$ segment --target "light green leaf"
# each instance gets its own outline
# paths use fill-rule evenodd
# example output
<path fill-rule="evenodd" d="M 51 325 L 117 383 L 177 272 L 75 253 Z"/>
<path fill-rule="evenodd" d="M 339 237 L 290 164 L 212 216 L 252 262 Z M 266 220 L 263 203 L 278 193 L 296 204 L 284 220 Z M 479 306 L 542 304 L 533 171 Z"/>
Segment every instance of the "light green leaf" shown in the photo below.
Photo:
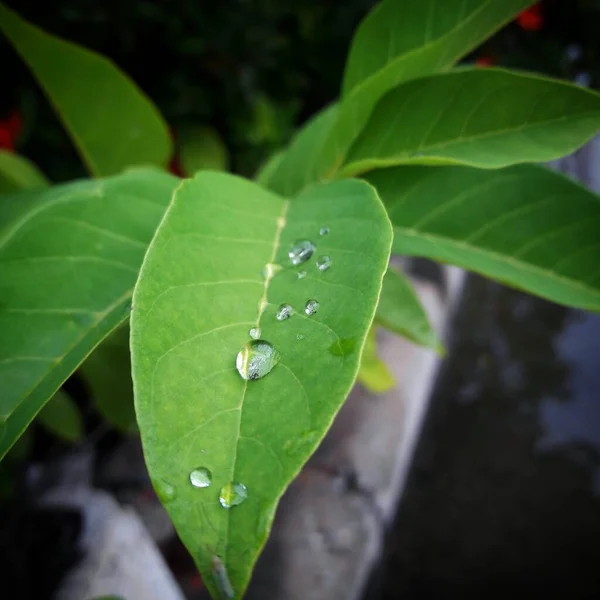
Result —
<path fill-rule="evenodd" d="M 200 170 L 213 170 L 226 171 L 229 167 L 229 157 L 227 148 L 216 130 L 209 126 L 190 126 L 178 129 L 178 141 L 181 167 L 185 176 L 191 176 Z"/>
<path fill-rule="evenodd" d="M 46 404 L 38 414 L 38 420 L 44 427 L 57 436 L 69 442 L 74 442 L 83 439 L 84 431 L 81 415 L 73 399 L 67 394 L 61 390 L 57 390 L 54 396 Z"/>
<path fill-rule="evenodd" d="M 282 157 L 272 169 L 268 176 L 263 176 L 260 182 L 277 192 L 289 196 L 297 193 L 309 183 L 319 180 L 322 169 L 322 164 L 319 160 L 321 151 L 337 115 L 337 104 L 333 104 L 322 110 L 309 120 L 299 131 Z"/>
<path fill-rule="evenodd" d="M 48 186 L 48 182 L 45 177 L 33 163 L 24 157 L 4 150 L 0 150 L 0 194 L 12 192 L 19 190 L 28 189 L 43 188 Z"/>
<path fill-rule="evenodd" d="M 285 156 L 285 149 L 274 153 L 260 166 L 255 175 L 255 181 L 265 187 L 268 187 L 271 177 Z"/>
<path fill-rule="evenodd" d="M 595 135 L 600 127 L 600 94 L 558 80 L 497 69 L 466 69 L 409 82 L 388 93 L 377 106 L 364 130 L 350 150 L 346 166 L 342 168 L 341 175 L 348 176 L 380 167 L 402 164 L 461 164 L 483 168 L 497 168 L 524 162 L 548 161 L 570 153 Z"/>
<path fill-rule="evenodd" d="M 377 353 L 377 348 L 376 327 L 372 325 L 367 336 L 361 359 L 360 367 L 358 375 L 358 381 L 368 390 L 373 393 L 383 393 L 393 388 L 396 382 L 392 374 L 385 363 L 379 357 Z"/>
<path fill-rule="evenodd" d="M 3 196 L 0 205 L 0 372 L 0 457 L 2 457 L 45 403 L 100 341 L 129 316 L 132 290 L 147 246 L 178 181 L 175 177 L 157 171 L 138 170 L 101 181 L 81 181 L 44 190 Z"/>
<path fill-rule="evenodd" d="M 79 372 L 89 387 L 94 404 L 102 416 L 114 427 L 126 433 L 130 433 L 137 430 L 133 401 L 133 385 L 131 375 L 131 366 L 129 346 L 129 328 L 123 325 L 115 331 L 98 346 L 80 367 Z"/>
<path fill-rule="evenodd" d="M 390 266 L 385 276 L 381 295 L 376 314 L 376 322 L 388 329 L 397 333 L 420 345 L 432 348 L 439 352 L 443 352 L 443 348 L 436 333 L 431 327 L 426 313 L 411 284 L 403 273 L 397 269 Z"/>
<path fill-rule="evenodd" d="M 313 187 L 290 202 L 246 180 L 229 175 L 203 172 L 181 185 L 148 251 L 134 295 L 131 341 L 136 411 L 149 473 L 182 539 L 195 560 L 216 599 L 220 579 L 210 565 L 218 555 L 238 598 L 243 594 L 253 566 L 269 532 L 278 499 L 324 435 L 355 380 L 365 337 L 374 315 L 391 242 L 390 223 L 372 187 L 355 179 Z M 261 338 L 272 344 L 282 359 L 263 379 L 244 381 L 236 370 L 236 357 L 249 341 L 249 329 L 259 326 Z M 219 505 L 219 490 L 230 481 L 244 484 L 249 494 L 245 502 L 228 510 Z M 318 247 L 309 261 L 294 268 L 289 264 L 288 251 L 297 240 L 310 240 Z M 212 486 L 202 489 L 192 486 L 189 473 L 200 467 L 212 472 Z M 278 306 L 289 303 L 296 312 L 286 320 L 277 320 Z M 317 300 L 321 305 L 312 317 L 303 312 L 307 300 Z M 327 255 L 333 260 L 325 271 L 317 269 L 316 258 Z M 264 281 L 260 274 L 266 264 L 284 266 L 267 268 Z M 328 235 L 319 235 L 321 227 L 329 227 Z M 274 360 L 265 360 L 265 368 L 273 364 Z"/>
<path fill-rule="evenodd" d="M 166 165 L 171 153 L 171 144 L 167 127 L 156 108 L 137 86 L 110 61 L 96 53 L 47 33 L 19 17 L 17 13 L 0 4 L 0 29 L 28 65 L 44 90 L 71 137 L 91 173 L 97 176 L 112 175 L 133 164 L 145 164 Z"/>
<path fill-rule="evenodd" d="M 351 47 L 344 79 L 342 100 L 337 120 L 327 140 L 318 162 L 325 169 L 321 173 L 332 173 L 342 164 L 349 148 L 366 124 L 375 105 L 387 92 L 403 82 L 448 69 L 519 12 L 532 4 L 533 0 L 433 0 L 413 1 L 387 0 L 378 5 L 360 26 Z M 417 117 L 408 113 L 407 120 L 411 121 Z"/>
<path fill-rule="evenodd" d="M 511 286 L 562 304 L 596 311 L 600 310 L 600 198 L 561 175 L 537 166 L 522 165 L 495 171 L 488 171 L 462 167 L 407 167 L 376 171 L 368 175 L 368 179 L 377 189 L 386 206 L 394 227 L 394 253 L 427 257 L 466 268 Z"/>

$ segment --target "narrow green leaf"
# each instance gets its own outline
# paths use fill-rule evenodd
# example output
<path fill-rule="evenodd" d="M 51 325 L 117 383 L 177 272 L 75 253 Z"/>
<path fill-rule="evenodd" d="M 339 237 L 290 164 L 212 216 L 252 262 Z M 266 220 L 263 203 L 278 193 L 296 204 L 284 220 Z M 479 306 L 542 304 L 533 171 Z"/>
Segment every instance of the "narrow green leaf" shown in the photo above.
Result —
<path fill-rule="evenodd" d="M 388 93 L 376 107 L 367 125 L 351 149 L 340 175 L 349 176 L 376 168 L 401 164 L 461 164 L 483 168 L 497 168 L 519 163 L 548 161 L 572 152 L 595 135 L 600 127 L 600 95 L 587 89 L 558 80 L 497 69 L 465 69 L 409 82 Z"/>
<path fill-rule="evenodd" d="M 45 403 L 99 342 L 129 316 L 132 291 L 145 250 L 172 194 L 178 178 L 157 171 L 138 170 L 101 181 L 81 181 L 44 190 L 3 196 L 0 205 L 0 376 L 0 457 L 2 457 Z"/>
<path fill-rule="evenodd" d="M 12 192 L 27 189 L 43 188 L 48 186 L 48 181 L 38 168 L 30 161 L 24 157 L 8 151 L 0 150 L 0 194 Z"/>
<path fill-rule="evenodd" d="M 393 388 L 396 382 L 393 376 L 384 362 L 379 357 L 377 353 L 377 348 L 376 327 L 373 325 L 370 329 L 365 342 L 358 375 L 358 381 L 369 391 L 375 393 L 383 393 Z"/>
<path fill-rule="evenodd" d="M 181 167 L 185 175 L 191 176 L 200 170 L 213 170 L 226 171 L 229 167 L 229 156 L 226 146 L 216 130 L 209 126 L 190 126 L 178 129 L 178 142 Z"/>
<path fill-rule="evenodd" d="M 318 161 L 326 173 L 331 173 L 342 163 L 351 145 L 366 124 L 377 102 L 390 90 L 402 83 L 412 79 L 447 70 L 523 9 L 532 4 L 533 0 L 436 0 L 412 1 L 386 0 L 376 7 L 361 25 L 352 44 L 345 73 L 342 99 L 338 116 Z M 410 121 L 417 116 L 408 114 L 406 118 Z"/>
<path fill-rule="evenodd" d="M 257 171 L 255 175 L 255 181 L 265 187 L 269 187 L 269 181 L 283 159 L 285 155 L 285 149 L 274 153 L 265 161 Z"/>
<path fill-rule="evenodd" d="M 385 276 L 381 295 L 376 314 L 376 320 L 380 325 L 405 337 L 417 344 L 435 349 L 438 353 L 444 351 L 436 333 L 431 327 L 426 313 L 410 282 L 402 272 L 390 266 Z"/>
<path fill-rule="evenodd" d="M 131 375 L 131 366 L 129 346 L 129 328 L 123 325 L 115 331 L 98 346 L 79 368 L 79 372 L 89 387 L 94 404 L 100 413 L 111 425 L 125 433 L 130 433 L 137 430 L 133 400 L 133 385 Z"/>
<path fill-rule="evenodd" d="M 84 431 L 81 415 L 73 399 L 67 394 L 61 390 L 57 390 L 53 397 L 46 404 L 38 414 L 38 420 L 44 427 L 57 436 L 69 442 L 74 442 L 83 439 Z"/>
<path fill-rule="evenodd" d="M 391 228 L 374 189 L 362 181 L 351 180 L 315 186 L 291 201 L 232 175 L 203 172 L 180 186 L 148 251 L 134 295 L 131 340 L 136 411 L 149 473 L 182 539 L 195 560 L 215 598 L 225 568 L 237 599 L 242 596 L 253 566 L 269 532 L 278 499 L 324 435 L 354 382 L 364 341 L 374 315 L 391 242 Z M 280 352 L 280 361 L 262 379 L 246 381 L 236 371 L 236 356 L 250 341 L 249 329 L 260 327 L 260 336 Z M 247 500 L 228 510 L 219 504 L 220 489 L 231 481 L 247 486 Z M 310 240 L 318 247 L 308 262 L 292 267 L 287 253 L 297 240 Z M 191 471 L 206 468 L 213 474 L 211 487 L 194 487 L 190 482 Z M 286 321 L 275 318 L 281 304 L 290 304 L 295 312 Z M 304 314 L 307 301 L 316 299 L 320 304 L 314 316 Z M 332 261 L 328 270 L 318 270 L 316 259 L 328 255 Z M 266 264 L 283 266 L 267 268 L 265 280 L 260 275 Z M 265 371 L 277 361 L 269 359 L 264 361 Z M 329 234 L 319 235 L 322 227 L 329 228 Z"/>
<path fill-rule="evenodd" d="M 561 304 L 597 311 L 600 307 L 600 198 L 563 176 L 537 166 L 522 165 L 495 171 L 488 171 L 463 167 L 410 167 L 381 170 L 369 174 L 368 179 L 377 189 L 386 206 L 394 227 L 394 252 L 407 255 L 423 256 L 469 269 L 506 284 Z"/>
<path fill-rule="evenodd" d="M 145 164 L 166 165 L 171 153 L 171 144 L 166 124 L 153 104 L 129 78 L 107 59 L 91 51 L 47 33 L 19 17 L 16 13 L 0 3 L 0 29 L 28 65 L 44 90 L 71 137 L 91 173 L 97 176 L 112 175 L 133 164 Z"/>

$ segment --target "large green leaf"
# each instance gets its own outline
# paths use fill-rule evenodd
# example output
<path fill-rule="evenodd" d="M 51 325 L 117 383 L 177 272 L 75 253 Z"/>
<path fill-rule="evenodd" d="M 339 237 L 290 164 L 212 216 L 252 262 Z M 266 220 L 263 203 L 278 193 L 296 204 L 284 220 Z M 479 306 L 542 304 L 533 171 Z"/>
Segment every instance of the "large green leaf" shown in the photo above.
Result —
<path fill-rule="evenodd" d="M 377 102 L 391 89 L 403 82 L 448 69 L 521 10 L 532 4 L 533 0 L 387 0 L 378 5 L 360 26 L 351 47 L 344 79 L 342 99 L 337 118 L 318 161 L 322 168 L 321 174 L 334 171 L 342 162 L 351 145 L 363 128 Z M 408 115 L 407 120 L 415 119 L 415 115 Z"/>
<path fill-rule="evenodd" d="M 428 317 L 410 282 L 402 272 L 395 268 L 390 266 L 384 278 L 382 291 L 376 314 L 376 322 L 388 329 L 406 337 L 417 344 L 432 348 L 439 352 L 443 350 L 437 335 L 429 323 Z"/>
<path fill-rule="evenodd" d="M 140 170 L 104 180 L 77 182 L 48 189 L 3 196 L 0 205 L 0 376 L 0 457 L 2 457 L 44 404 L 99 342 L 129 316 L 133 288 L 144 253 L 178 180 L 170 175 L 154 171 Z"/>
<path fill-rule="evenodd" d="M 354 382 L 366 334 L 374 315 L 391 242 L 391 230 L 387 216 L 372 186 L 353 180 L 314 186 L 290 202 L 246 180 L 225 174 L 202 172 L 179 188 L 146 256 L 135 292 L 131 328 L 131 342 L 136 411 L 149 473 L 182 539 L 196 561 L 215 597 L 219 597 L 219 575 L 211 567 L 224 565 L 238 599 L 242 595 L 259 552 L 265 542 L 280 496 L 324 435 Z M 236 370 L 236 357 L 249 341 L 249 329 L 256 327 L 281 355 L 281 360 L 263 379 L 244 381 Z M 248 500 L 228 510 L 219 504 L 220 489 L 231 481 L 247 486 Z M 292 268 L 287 256 L 291 245 L 302 239 L 314 242 L 317 247 L 310 261 Z M 190 473 L 200 467 L 212 471 L 212 486 L 201 489 L 190 484 Z M 297 311 L 287 320 L 277 320 L 278 307 L 287 302 Z M 333 263 L 326 271 L 317 268 L 316 258 L 329 255 Z M 309 299 L 321 303 L 315 315 L 307 316 L 304 310 Z M 319 235 L 323 227 L 329 227 L 329 234 Z"/>
<path fill-rule="evenodd" d="M 165 166 L 171 153 L 171 144 L 166 124 L 153 104 L 113 63 L 96 53 L 47 33 L 19 17 L 15 12 L 0 4 L 0 28 L 33 72 L 68 131 L 91 173 L 97 176 L 112 175 L 131 165 L 152 164 Z"/>
<path fill-rule="evenodd" d="M 0 150 L 0 194 L 12 192 L 19 190 L 41 188 L 47 187 L 48 182 L 44 175 L 37 168 L 37 167 L 26 158 L 8 151 Z"/>
<path fill-rule="evenodd" d="M 377 105 L 367 125 L 350 150 L 346 164 L 340 174 L 348 176 L 379 167 L 410 163 L 425 164 L 462 164 L 484 168 L 497 168 L 524 162 L 548 161 L 565 155 L 582 145 L 600 129 L 600 94 L 557 80 L 498 69 L 467 69 L 408 82 L 388 93 Z"/>
<path fill-rule="evenodd" d="M 386 206 L 394 227 L 394 252 L 409 255 L 422 256 L 457 265 L 558 303 L 596 311 L 600 309 L 600 198 L 561 175 L 537 166 L 522 165 L 495 171 L 488 171 L 462 167 L 406 167 L 376 171 L 368 175 L 368 179 L 377 189 Z"/>

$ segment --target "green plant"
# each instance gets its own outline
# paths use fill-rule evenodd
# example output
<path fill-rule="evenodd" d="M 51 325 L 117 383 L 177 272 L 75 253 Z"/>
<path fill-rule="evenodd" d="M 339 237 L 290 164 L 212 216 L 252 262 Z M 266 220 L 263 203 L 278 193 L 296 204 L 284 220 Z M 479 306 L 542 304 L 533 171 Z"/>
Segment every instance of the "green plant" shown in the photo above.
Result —
<path fill-rule="evenodd" d="M 363 382 L 377 390 L 389 385 L 389 374 L 376 356 L 373 327 L 384 326 L 432 348 L 441 346 L 403 273 L 387 268 L 390 251 L 452 263 L 554 301 L 590 310 L 600 310 L 600 202 L 596 196 L 569 180 L 532 163 L 554 159 L 577 149 L 600 128 L 600 95 L 564 82 L 500 69 L 454 68 L 459 59 L 532 2 L 528 0 L 442 0 L 426 2 L 385 0 L 361 24 L 351 46 L 339 101 L 320 112 L 250 181 L 227 173 L 203 170 L 183 181 L 158 169 L 128 167 L 146 163 L 165 166 L 170 150 L 165 126 L 147 99 L 105 59 L 42 32 L 0 5 L 0 27 L 36 74 L 96 178 L 50 187 L 28 162 L 16 173 L 0 164 L 11 185 L 32 188 L 0 199 L 0 413 L 0 451 L 4 454 L 65 380 L 111 332 L 131 318 L 131 350 L 136 412 L 150 478 L 215 597 L 241 597 L 271 525 L 279 497 L 322 439 L 359 373 Z M 111 353 L 106 341 L 92 357 L 97 367 Z M 96 103 L 99 88 L 110 101 Z"/>

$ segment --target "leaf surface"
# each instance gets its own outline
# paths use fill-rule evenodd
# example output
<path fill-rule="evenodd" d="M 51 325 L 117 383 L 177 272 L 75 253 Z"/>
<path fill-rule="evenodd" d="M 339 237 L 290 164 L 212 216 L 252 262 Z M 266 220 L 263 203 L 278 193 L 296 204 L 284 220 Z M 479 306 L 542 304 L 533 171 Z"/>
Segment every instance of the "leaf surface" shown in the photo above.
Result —
<path fill-rule="evenodd" d="M 408 82 L 387 94 L 376 107 L 369 122 L 351 149 L 340 174 L 348 176 L 376 168 L 401 164 L 461 164 L 483 168 L 498 168 L 524 162 L 540 162 L 555 159 L 571 152 L 593 137 L 600 127 L 600 95 L 581 87 L 557 80 L 497 69 L 467 69 Z"/>
<path fill-rule="evenodd" d="M 48 182 L 46 178 L 33 163 L 24 157 L 8 151 L 0 150 L 0 194 L 2 194 L 27 189 L 43 188 L 48 186 Z"/>
<path fill-rule="evenodd" d="M 391 227 L 373 187 L 356 179 L 313 187 L 291 201 L 232 175 L 202 172 L 179 188 L 146 256 L 135 292 L 131 329 L 132 360 L 136 411 L 149 472 L 160 496 L 216 599 L 220 597 L 218 572 L 214 573 L 214 556 L 218 556 L 239 599 L 242 595 L 257 557 L 267 537 L 279 498 L 322 438 L 354 382 L 365 337 L 374 315 L 391 243 Z M 249 341 L 249 330 L 256 326 L 282 357 L 264 378 L 246 381 L 236 371 L 236 356 Z M 231 482 L 243 483 L 249 495 L 243 503 L 228 510 L 219 504 L 220 488 Z M 308 261 L 293 268 L 287 253 L 297 240 L 311 240 L 318 248 Z M 189 483 L 192 470 L 205 467 L 213 474 L 211 487 L 197 488 Z M 275 318 L 281 304 L 290 304 L 296 312 L 285 321 Z M 318 300 L 319 309 L 312 317 L 303 312 L 308 300 Z M 316 267 L 317 257 L 330 256 L 331 267 L 323 272 Z M 267 264 L 283 266 L 268 268 L 266 280 L 260 274 Z M 329 234 L 320 236 L 320 228 L 329 227 Z"/>
<path fill-rule="evenodd" d="M 157 171 L 140 170 L 103 180 L 77 182 L 48 189 L 3 196 L 0 205 L 0 383 L 0 457 L 2 457 L 46 402 L 100 341 L 129 316 L 132 292 L 144 253 L 178 180 L 174 177 Z"/>
<path fill-rule="evenodd" d="M 153 164 L 165 167 L 171 153 L 171 144 L 167 127 L 155 106 L 132 81 L 105 57 L 50 34 L 24 20 L 15 12 L 0 3 L 0 29 L 25 61 L 44 90 L 90 171 L 95 177 L 115 174 L 132 165 Z"/>
<path fill-rule="evenodd" d="M 229 155 L 226 147 L 218 132 L 212 127 L 192 125 L 178 129 L 178 143 L 181 167 L 186 176 L 193 176 L 198 170 L 219 170 L 226 171 L 229 167 Z"/>
<path fill-rule="evenodd" d="M 69 442 L 74 442 L 82 439 L 84 434 L 84 430 L 82 418 L 78 408 L 73 399 L 62 390 L 57 390 L 54 396 L 47 402 L 38 415 L 38 421 L 48 430 L 60 438 Z"/>
<path fill-rule="evenodd" d="M 393 388 L 396 382 L 393 375 L 385 363 L 379 356 L 377 352 L 377 346 L 376 327 L 374 324 L 370 329 L 368 334 L 361 359 L 360 367 L 357 379 L 366 389 L 373 393 L 383 393 Z"/>
<path fill-rule="evenodd" d="M 386 206 L 394 227 L 394 253 L 426 257 L 463 267 L 511 286 L 561 304 L 596 311 L 600 309 L 600 198 L 567 178 L 538 166 L 521 165 L 494 171 L 488 171 L 464 167 L 409 167 L 385 169 L 368 174 L 368 179 L 377 189 Z"/>

